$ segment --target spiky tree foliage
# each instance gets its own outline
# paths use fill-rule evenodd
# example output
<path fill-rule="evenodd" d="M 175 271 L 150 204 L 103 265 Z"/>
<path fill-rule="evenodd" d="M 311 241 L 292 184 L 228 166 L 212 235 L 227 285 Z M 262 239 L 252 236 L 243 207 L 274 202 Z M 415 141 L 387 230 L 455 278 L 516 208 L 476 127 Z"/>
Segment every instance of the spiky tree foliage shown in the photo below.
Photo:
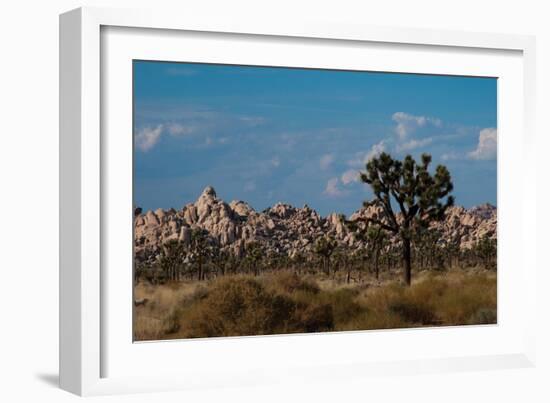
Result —
<path fill-rule="evenodd" d="M 370 185 L 375 196 L 373 200 L 364 202 L 365 207 L 376 206 L 382 210 L 383 218 L 372 217 L 369 221 L 392 233 L 398 234 L 402 242 L 403 273 L 405 284 L 410 285 L 411 281 L 411 241 L 414 231 L 418 228 L 428 226 L 430 222 L 443 219 L 445 211 L 448 207 L 454 204 L 454 197 L 449 195 L 453 188 L 450 173 L 444 165 L 437 165 L 433 176 L 429 171 L 431 156 L 427 154 L 422 155 L 419 164 L 408 154 L 403 161 L 395 160 L 388 153 L 383 153 L 369 161 L 366 165 L 366 172 L 361 173 L 361 181 Z M 394 204 L 401 215 L 400 219 L 394 210 Z"/>
<path fill-rule="evenodd" d="M 314 248 L 314 252 L 321 257 L 322 261 L 323 269 L 327 275 L 330 275 L 330 260 L 332 255 L 334 251 L 337 246 L 337 242 L 329 236 L 319 238 L 316 243 Z"/>
<path fill-rule="evenodd" d="M 196 269 L 198 276 L 198 280 L 201 281 L 205 279 L 205 272 L 204 270 L 205 266 L 212 254 L 212 243 L 207 230 L 196 228 L 191 231 L 189 246 L 190 255 L 189 256 Z"/>
<path fill-rule="evenodd" d="M 170 240 L 162 245 L 161 253 L 158 264 L 166 279 L 169 280 L 174 281 L 178 280 L 181 273 L 181 269 L 186 256 L 186 251 L 183 244 L 177 240 Z"/>

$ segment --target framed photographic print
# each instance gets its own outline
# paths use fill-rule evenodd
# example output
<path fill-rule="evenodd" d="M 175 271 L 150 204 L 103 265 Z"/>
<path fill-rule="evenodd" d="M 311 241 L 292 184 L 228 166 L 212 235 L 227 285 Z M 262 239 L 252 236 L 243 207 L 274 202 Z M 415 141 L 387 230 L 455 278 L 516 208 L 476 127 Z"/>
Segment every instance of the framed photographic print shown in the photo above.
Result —
<path fill-rule="evenodd" d="M 150 340 L 441 326 L 497 324 L 497 78 L 188 63 L 138 60 L 133 62 L 134 114 L 134 341 Z M 433 115 L 414 115 L 420 104 Z"/>
<path fill-rule="evenodd" d="M 534 304 L 535 266 L 525 234 L 533 224 L 531 202 L 521 191 L 529 180 L 511 162 L 528 161 L 531 150 L 534 45 L 531 37 L 316 24 L 302 25 L 204 20 L 148 12 L 80 9 L 61 15 L 61 153 L 60 378 L 62 387 L 80 395 L 253 384 L 308 379 L 333 379 L 327 374 L 396 374 L 531 366 L 534 356 L 532 319 L 526 314 Z"/>

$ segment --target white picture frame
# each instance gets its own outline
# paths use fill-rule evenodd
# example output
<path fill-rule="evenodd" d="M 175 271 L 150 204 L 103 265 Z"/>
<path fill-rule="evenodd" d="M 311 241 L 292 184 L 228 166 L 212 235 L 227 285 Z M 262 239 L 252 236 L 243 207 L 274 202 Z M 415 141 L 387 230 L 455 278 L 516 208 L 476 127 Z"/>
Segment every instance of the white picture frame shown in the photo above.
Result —
<path fill-rule="evenodd" d="M 503 163 L 517 149 L 525 162 L 534 152 L 535 41 L 528 36 L 356 26 L 318 22 L 288 23 L 279 21 L 215 20 L 148 10 L 120 10 L 97 8 L 80 8 L 60 16 L 60 383 L 62 388 L 80 395 L 142 392 L 221 386 L 240 386 L 300 380 L 330 380 L 384 373 L 390 375 L 435 372 L 527 367 L 535 364 L 535 310 L 536 280 L 535 243 L 521 234 L 535 233 L 535 201 L 522 193 L 515 198 L 507 193 L 507 187 L 535 188 L 536 178 L 514 175 Z M 113 213 L 124 210 L 131 201 L 126 198 L 132 183 L 123 184 L 132 166 L 122 162 L 114 165 L 111 158 L 120 151 L 128 163 L 127 143 L 109 135 L 115 129 L 128 132 L 128 80 L 111 81 L 105 77 L 123 78 L 125 64 L 152 43 L 157 44 L 153 53 L 144 52 L 145 58 L 176 60 L 173 48 L 185 33 L 192 33 L 195 41 L 215 33 L 215 41 L 223 43 L 241 37 L 243 51 L 234 46 L 235 59 L 218 49 L 217 56 L 197 53 L 194 57 L 212 62 L 243 62 L 249 39 L 253 42 L 289 50 L 289 41 L 299 43 L 302 49 L 313 41 L 336 52 L 348 45 L 360 53 L 363 45 L 382 49 L 393 46 L 395 50 L 392 63 L 398 63 L 399 52 L 416 52 L 427 56 L 412 60 L 402 71 L 447 74 L 474 74 L 498 76 L 504 80 L 504 94 L 516 94 L 515 99 L 499 97 L 499 136 L 506 136 L 504 149 L 499 139 L 499 200 L 505 197 L 510 206 L 521 212 L 515 217 L 502 216 L 499 203 L 499 266 L 504 254 L 521 268 L 499 283 L 499 326 L 474 329 L 428 329 L 421 331 L 351 332 L 335 335 L 300 335 L 132 344 L 125 311 L 132 300 L 120 303 L 112 298 L 112 291 L 127 277 L 113 275 L 111 259 L 118 259 L 124 266 L 131 257 L 131 248 L 113 252 L 106 239 L 121 236 L 123 240 L 131 226 L 131 217 Z M 313 349 L 332 351 L 340 345 L 355 346 L 367 338 L 378 343 L 398 343 L 406 337 L 418 346 L 417 354 L 405 356 L 398 348 L 392 356 L 351 356 L 341 360 L 330 354 L 316 360 Z M 500 294 L 510 292 L 508 285 L 516 284 L 513 296 L 521 299 L 522 312 L 533 312 L 533 317 L 523 315 L 521 322 Z M 312 51 L 309 59 L 292 59 L 301 66 L 311 62 L 310 67 L 348 67 L 351 59 L 336 60 L 329 66 Z M 256 52 L 246 57 L 247 63 L 274 64 L 274 52 Z M 429 52 L 444 52 L 457 63 L 431 68 L 425 66 L 436 57 Z M 460 62 L 461 52 L 471 53 L 481 61 L 476 71 Z M 464 348 L 446 353 L 446 343 L 464 339 Z M 139 354 L 139 360 L 153 371 L 138 371 L 132 359 Z M 147 360 L 157 360 L 166 370 L 156 374 Z M 122 112 L 118 121 L 110 121 L 110 107 Z M 516 252 L 503 250 L 507 243 L 520 242 Z M 385 71 L 388 67 L 382 62 L 368 67 Z M 220 361 L 203 360 L 214 353 L 224 358 Z M 282 358 L 287 348 L 301 353 Z M 175 354 L 187 357 L 186 361 L 168 359 Z M 440 342 L 438 349 L 430 349 L 422 342 L 431 345 Z M 489 340 L 504 340 L 501 344 L 497 342 L 489 349 Z M 512 111 L 519 107 L 518 116 L 508 117 Z M 365 62 L 356 57 L 358 69 Z M 487 340 L 471 348 L 475 340 Z M 258 367 L 259 356 L 265 362 Z M 502 71 L 502 76 L 490 73 Z"/>

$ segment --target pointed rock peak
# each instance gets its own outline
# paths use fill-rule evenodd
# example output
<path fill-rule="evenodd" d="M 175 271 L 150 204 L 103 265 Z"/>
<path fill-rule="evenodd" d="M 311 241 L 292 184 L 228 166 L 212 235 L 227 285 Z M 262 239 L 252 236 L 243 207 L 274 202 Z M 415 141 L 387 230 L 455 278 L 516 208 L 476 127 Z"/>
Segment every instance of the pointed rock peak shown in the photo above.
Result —
<path fill-rule="evenodd" d="M 207 196 L 215 198 L 217 197 L 216 193 L 213 187 L 211 186 L 207 186 L 203 191 L 201 195 L 201 197 L 203 196 Z"/>

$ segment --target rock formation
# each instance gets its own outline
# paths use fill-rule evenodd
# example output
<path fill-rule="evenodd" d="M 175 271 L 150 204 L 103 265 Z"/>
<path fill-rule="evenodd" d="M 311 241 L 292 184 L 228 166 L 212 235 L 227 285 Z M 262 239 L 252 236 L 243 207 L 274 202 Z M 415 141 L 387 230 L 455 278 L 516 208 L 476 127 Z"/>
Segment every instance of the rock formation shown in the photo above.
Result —
<path fill-rule="evenodd" d="M 178 240 L 184 243 L 189 243 L 192 229 L 199 228 L 207 230 L 212 238 L 220 247 L 237 255 L 242 254 L 245 244 L 256 241 L 264 245 L 268 252 L 286 254 L 290 256 L 311 251 L 317 239 L 328 234 L 341 244 L 351 247 L 360 247 L 362 242 L 345 224 L 343 216 L 335 213 L 322 218 L 317 212 L 306 205 L 300 209 L 280 202 L 261 212 L 257 212 L 244 201 L 233 201 L 228 204 L 219 198 L 213 188 L 209 186 L 204 190 L 195 203 L 186 204 L 180 211 L 159 209 L 143 213 L 139 207 L 135 209 L 134 227 L 135 255 L 139 261 L 154 259 L 160 252 L 162 244 L 170 240 Z M 497 208 L 491 205 L 485 204 L 468 210 L 457 205 L 448 209 L 444 220 L 431 225 L 441 233 L 441 243 L 457 242 L 462 249 L 471 247 L 479 240 L 486 236 L 496 239 L 497 217 Z M 378 213 L 374 207 L 360 209 L 348 218 L 352 221 L 361 217 L 371 217 Z"/>

